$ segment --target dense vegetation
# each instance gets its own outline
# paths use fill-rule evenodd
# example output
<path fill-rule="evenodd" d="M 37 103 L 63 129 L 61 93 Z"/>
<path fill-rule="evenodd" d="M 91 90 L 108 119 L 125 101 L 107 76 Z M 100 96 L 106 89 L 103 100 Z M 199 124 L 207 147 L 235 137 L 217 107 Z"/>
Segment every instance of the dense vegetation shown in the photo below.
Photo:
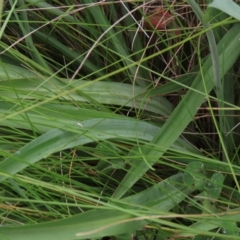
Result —
<path fill-rule="evenodd" d="M 240 44 L 240 6 L 232 0 L 143 1 L 139 0 L 126 1 L 61 1 L 9 0 L 1 3 L 0 86 L 0 150 L 1 217 L 0 240 L 28 240 L 123 239 L 239 239 L 240 199 L 239 114 L 240 70 L 239 66 Z"/>

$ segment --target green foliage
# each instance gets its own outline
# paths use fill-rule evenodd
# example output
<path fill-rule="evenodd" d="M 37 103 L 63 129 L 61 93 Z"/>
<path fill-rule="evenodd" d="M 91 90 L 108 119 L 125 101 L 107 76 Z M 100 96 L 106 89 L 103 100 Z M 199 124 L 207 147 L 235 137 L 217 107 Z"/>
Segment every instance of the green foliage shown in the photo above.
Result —
<path fill-rule="evenodd" d="M 187 165 L 189 166 L 186 167 L 184 179 L 186 185 L 192 186 L 194 188 L 198 190 L 203 190 L 205 186 L 207 181 L 204 176 L 205 175 L 205 171 L 203 163 L 199 162 L 193 162 Z"/>
<path fill-rule="evenodd" d="M 1 218 L 0 239 L 16 240 L 49 239 L 69 240 L 82 239 L 103 239 L 160 239 L 165 240 L 182 238 L 203 239 L 239 239 L 240 190 L 239 181 L 240 171 L 239 160 L 239 76 L 240 34 L 238 21 L 240 9 L 237 3 L 229 0 L 199 1 L 190 0 L 186 2 L 162 1 L 157 4 L 175 20 L 161 30 L 154 29 L 154 24 L 147 24 L 157 5 L 147 1 L 81 1 L 77 4 L 71 1 L 10 1 L 0 3 L 1 18 L 0 69 L 0 154 Z M 158 14 L 164 13 L 158 9 Z"/>

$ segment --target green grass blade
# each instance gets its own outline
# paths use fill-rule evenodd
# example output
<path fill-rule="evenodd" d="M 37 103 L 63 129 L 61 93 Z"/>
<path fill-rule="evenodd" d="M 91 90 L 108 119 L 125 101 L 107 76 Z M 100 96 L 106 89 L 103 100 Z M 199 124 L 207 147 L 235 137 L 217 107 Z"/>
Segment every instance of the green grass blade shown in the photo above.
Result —
<path fill-rule="evenodd" d="M 5 29 L 9 20 L 11 16 L 14 12 L 15 7 L 17 3 L 17 0 L 15 0 L 13 4 L 12 5 L 11 9 L 8 14 L 7 17 L 1 26 L 0 31 L 0 39 L 1 39 Z M 0 0 L 0 19 L 2 23 L 2 17 L 4 6 L 4 0 Z"/>
<path fill-rule="evenodd" d="M 212 29 L 206 32 L 206 33 L 208 40 L 209 46 L 211 53 L 212 64 L 213 64 L 214 79 L 216 90 L 217 95 L 219 98 L 219 100 L 223 100 L 222 95 L 222 87 L 220 73 L 220 66 L 218 56 L 218 50 L 216 44 L 215 37 Z M 201 9 L 198 4 L 196 4 L 195 0 L 188 0 L 188 2 L 192 8 L 198 18 L 206 29 L 210 28 L 211 26 L 209 22 L 205 23 L 203 21 L 203 13 L 201 10 Z"/>
<path fill-rule="evenodd" d="M 33 60 L 44 67 L 44 68 L 48 69 L 49 72 L 51 72 L 49 67 L 45 60 L 43 59 L 41 55 L 36 48 L 31 35 L 30 34 L 30 27 L 28 21 L 28 17 L 26 11 L 20 11 L 20 13 L 17 13 L 16 11 L 14 12 L 15 18 L 16 18 L 22 32 L 22 36 L 26 36 L 25 40 L 27 44 L 29 52 L 31 55 Z M 17 2 L 20 7 L 23 6 L 24 6 L 24 1 L 22 0 L 18 0 Z M 10 0 L 10 3 L 14 6 L 13 2 L 14 1 Z"/>

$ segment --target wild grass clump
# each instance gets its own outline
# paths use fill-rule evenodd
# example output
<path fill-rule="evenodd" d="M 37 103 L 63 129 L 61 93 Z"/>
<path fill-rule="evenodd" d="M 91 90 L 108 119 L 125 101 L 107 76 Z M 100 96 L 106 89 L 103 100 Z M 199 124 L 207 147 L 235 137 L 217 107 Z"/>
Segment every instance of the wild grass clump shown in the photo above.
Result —
<path fill-rule="evenodd" d="M 0 238 L 12 240 L 53 239 L 64 240 L 87 239 L 239 239 L 240 190 L 239 183 L 240 168 L 239 163 L 239 54 L 239 6 L 231 0 L 197 1 L 79 1 L 19 1 L 7 1 L 2 8 L 0 82 L 0 144 L 1 220 Z"/>

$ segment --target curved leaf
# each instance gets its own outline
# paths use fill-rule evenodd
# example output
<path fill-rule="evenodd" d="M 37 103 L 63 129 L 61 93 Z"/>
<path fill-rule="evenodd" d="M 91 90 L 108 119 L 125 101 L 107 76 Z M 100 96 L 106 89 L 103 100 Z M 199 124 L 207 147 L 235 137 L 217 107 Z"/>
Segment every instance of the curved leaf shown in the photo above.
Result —
<path fill-rule="evenodd" d="M 73 132 L 58 129 L 54 129 L 44 134 L 27 144 L 16 152 L 11 156 L 0 163 L 0 172 L 5 173 L 0 178 L 0 182 L 7 178 L 7 175 L 13 175 L 30 165 L 46 157 L 55 152 L 74 147 L 99 140 L 113 139 L 118 138 L 126 139 L 135 141 L 138 140 L 150 141 L 153 137 L 155 133 L 159 128 L 153 125 L 143 122 L 132 120 L 104 119 L 94 119 L 75 123 L 70 130 Z M 176 143 L 173 147 L 182 148 L 183 151 L 187 151 L 186 147 L 192 150 L 194 149 L 182 140 Z"/>
<path fill-rule="evenodd" d="M 52 99 L 55 95 L 57 100 L 59 94 L 66 92 L 67 93 L 60 97 L 64 100 L 73 100 L 81 102 L 98 102 L 104 104 L 109 104 L 123 107 L 125 106 L 148 111 L 165 116 L 169 116 L 173 108 L 172 104 L 169 101 L 162 97 L 156 97 L 153 99 L 142 96 L 138 96 L 145 91 L 144 88 L 121 83 L 107 82 L 93 82 L 89 84 L 89 81 L 76 80 L 69 85 L 67 80 L 62 80 L 61 82 L 53 81 L 43 82 L 43 80 L 39 78 L 33 79 L 23 79 L 19 79 L 4 81 L 0 81 L 1 98 L 6 99 L 6 98 L 15 99 L 21 98 L 26 99 L 41 99 L 47 98 Z"/>

